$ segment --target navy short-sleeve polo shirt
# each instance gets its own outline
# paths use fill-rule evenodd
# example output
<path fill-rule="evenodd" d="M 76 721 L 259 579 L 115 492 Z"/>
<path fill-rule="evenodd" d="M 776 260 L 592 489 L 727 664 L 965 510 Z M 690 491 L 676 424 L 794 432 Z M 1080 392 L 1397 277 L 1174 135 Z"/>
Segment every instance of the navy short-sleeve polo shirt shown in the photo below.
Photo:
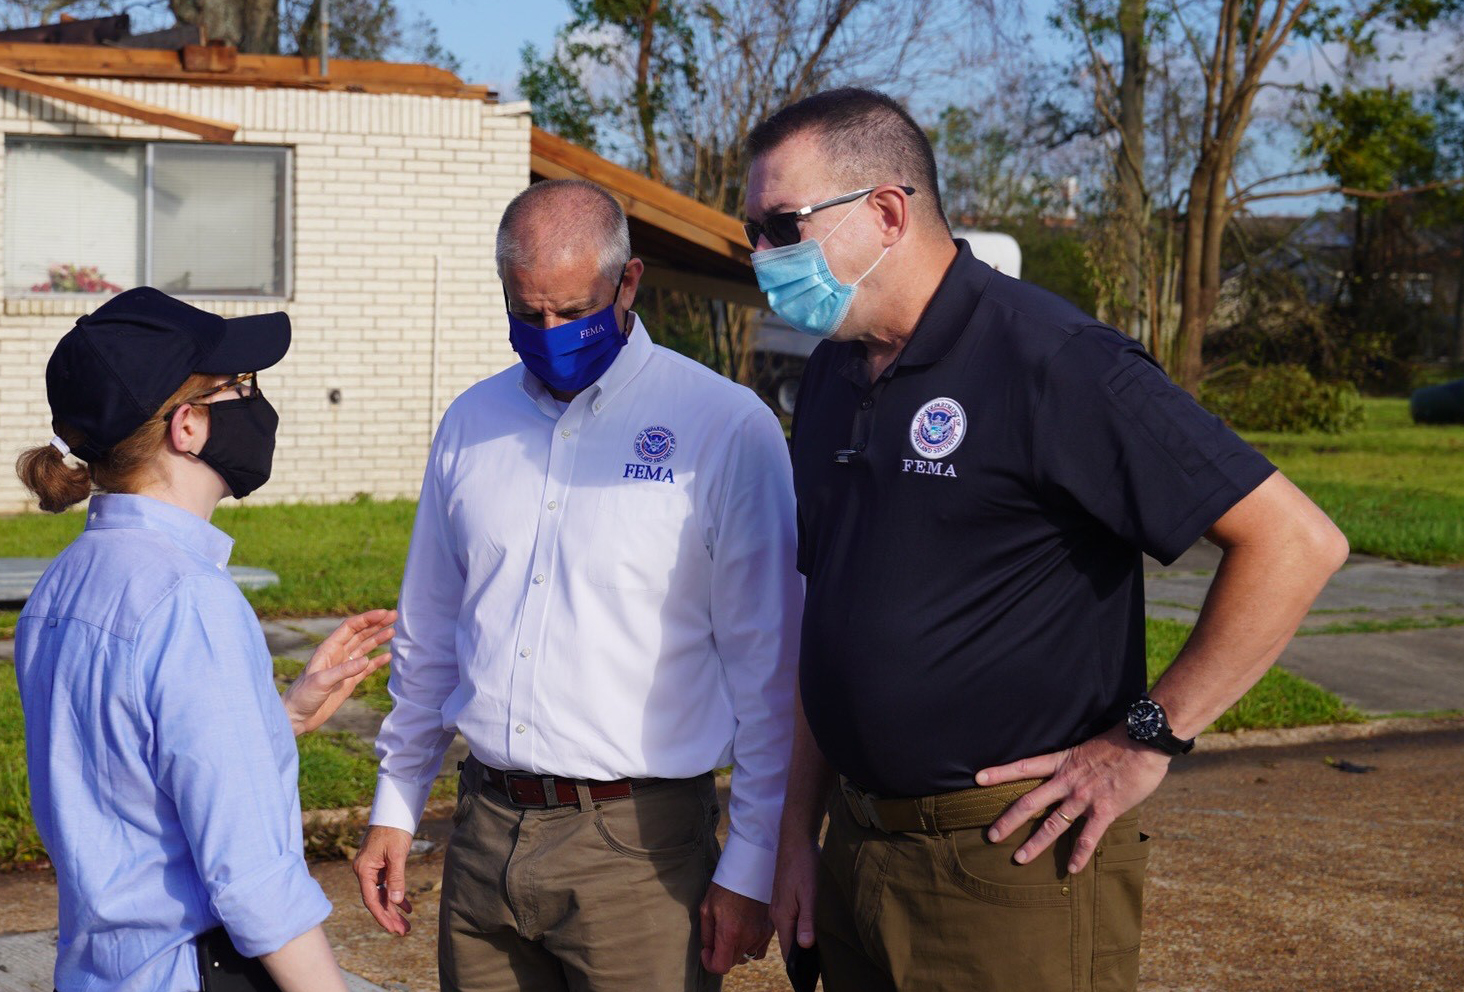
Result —
<path fill-rule="evenodd" d="M 979 768 L 1074 745 L 1114 725 L 1145 686 L 1142 551 L 1170 562 L 1275 468 L 1175 385 L 1137 343 L 1043 290 L 996 273 L 957 242 L 958 254 L 898 360 L 871 384 L 862 344 L 824 342 L 814 351 L 803 378 L 792 439 L 802 569 L 808 580 L 801 649 L 801 689 L 808 720 L 821 749 L 835 769 L 876 794 L 907 797 L 968 788 Z"/>

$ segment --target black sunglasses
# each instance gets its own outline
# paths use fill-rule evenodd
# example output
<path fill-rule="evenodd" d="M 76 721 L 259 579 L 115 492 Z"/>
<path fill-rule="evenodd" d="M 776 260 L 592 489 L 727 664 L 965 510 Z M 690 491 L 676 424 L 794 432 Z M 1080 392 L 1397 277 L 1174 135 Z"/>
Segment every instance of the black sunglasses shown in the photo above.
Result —
<path fill-rule="evenodd" d="M 865 188 L 791 211 L 770 215 L 760 222 L 750 221 L 744 223 L 744 230 L 752 248 L 756 249 L 760 238 L 765 238 L 774 248 L 797 243 L 802 239 L 797 220 L 815 212 L 860 198 L 881 187 L 875 186 Z M 916 191 L 913 187 L 898 185 L 906 195 L 913 195 Z"/>

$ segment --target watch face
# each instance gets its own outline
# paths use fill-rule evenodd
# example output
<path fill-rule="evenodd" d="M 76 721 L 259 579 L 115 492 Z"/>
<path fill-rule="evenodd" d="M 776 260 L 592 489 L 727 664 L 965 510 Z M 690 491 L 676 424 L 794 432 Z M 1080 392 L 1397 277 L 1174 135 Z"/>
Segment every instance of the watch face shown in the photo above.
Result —
<path fill-rule="evenodd" d="M 1133 704 L 1128 711 L 1127 724 L 1129 735 L 1134 739 L 1144 741 L 1151 740 L 1158 736 L 1165 724 L 1162 708 L 1152 700 L 1142 699 Z"/>

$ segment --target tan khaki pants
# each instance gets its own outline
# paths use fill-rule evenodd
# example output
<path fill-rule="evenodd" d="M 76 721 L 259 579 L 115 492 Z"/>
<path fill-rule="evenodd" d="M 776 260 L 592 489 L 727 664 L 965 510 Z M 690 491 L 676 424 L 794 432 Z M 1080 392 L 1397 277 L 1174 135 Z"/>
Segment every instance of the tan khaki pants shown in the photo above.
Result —
<path fill-rule="evenodd" d="M 1111 825 L 1089 865 L 1077 876 L 1065 871 L 1077 829 L 1068 830 L 1055 845 L 1026 866 L 1016 865 L 1011 857 L 1041 821 L 1025 826 L 997 845 L 989 842 L 983 829 L 974 828 L 933 835 L 886 832 L 859 826 L 837 791 L 830 804 L 830 820 L 822 856 L 815 921 L 826 992 L 1121 992 L 1136 988 L 1143 879 L 1150 848 L 1132 812 Z"/>
<path fill-rule="evenodd" d="M 699 910 L 720 853 L 715 834 L 719 811 L 711 775 L 649 788 L 625 799 L 593 803 L 582 789 L 583 807 L 520 810 L 493 796 L 470 793 L 462 787 L 444 867 L 439 936 L 439 967 L 442 992 L 716 992 L 721 980 L 700 968 Z"/>

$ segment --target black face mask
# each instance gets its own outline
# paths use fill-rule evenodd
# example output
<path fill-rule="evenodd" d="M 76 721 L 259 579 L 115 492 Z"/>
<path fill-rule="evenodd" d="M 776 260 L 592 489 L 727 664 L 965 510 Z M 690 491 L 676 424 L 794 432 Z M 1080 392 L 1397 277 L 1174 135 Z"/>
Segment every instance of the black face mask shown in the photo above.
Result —
<path fill-rule="evenodd" d="M 235 498 L 243 498 L 263 485 L 270 477 L 275 440 L 279 419 L 276 411 L 264 396 L 259 395 L 249 399 L 220 401 L 209 405 L 210 435 L 197 457 L 220 475 Z"/>

